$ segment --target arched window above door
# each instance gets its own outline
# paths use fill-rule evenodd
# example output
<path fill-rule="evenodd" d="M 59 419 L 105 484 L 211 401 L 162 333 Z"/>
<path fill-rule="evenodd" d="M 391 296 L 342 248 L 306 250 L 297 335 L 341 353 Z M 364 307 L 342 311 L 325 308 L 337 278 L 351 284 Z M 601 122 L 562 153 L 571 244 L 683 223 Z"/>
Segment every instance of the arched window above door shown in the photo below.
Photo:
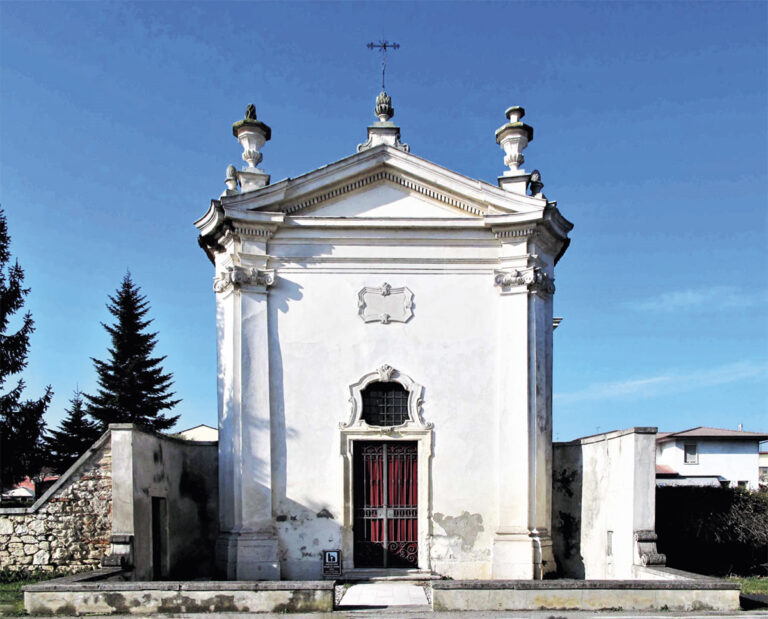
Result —
<path fill-rule="evenodd" d="M 362 393 L 363 408 L 362 419 L 370 426 L 399 426 L 409 420 L 408 409 L 408 398 L 409 394 L 399 382 L 387 382 L 375 381 L 366 386 Z"/>
<path fill-rule="evenodd" d="M 365 375 L 356 383 L 349 387 L 351 396 L 350 401 L 352 410 L 348 422 L 339 425 L 342 429 L 355 427 L 375 429 L 400 428 L 428 429 L 432 427 L 432 423 L 425 423 L 421 417 L 422 386 L 389 365 L 383 365 L 375 371 Z"/>

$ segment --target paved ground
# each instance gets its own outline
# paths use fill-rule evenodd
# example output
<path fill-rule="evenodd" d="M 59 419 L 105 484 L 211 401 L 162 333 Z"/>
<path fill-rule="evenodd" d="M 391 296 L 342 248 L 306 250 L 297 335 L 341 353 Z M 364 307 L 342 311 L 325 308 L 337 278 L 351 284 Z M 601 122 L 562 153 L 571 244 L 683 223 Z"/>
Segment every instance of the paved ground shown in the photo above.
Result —
<path fill-rule="evenodd" d="M 405 582 L 382 582 L 378 583 L 372 583 L 356 584 L 347 589 L 338 606 L 342 608 L 357 607 L 380 607 L 425 606 L 424 610 L 429 610 L 427 597 L 423 587 Z"/>
<path fill-rule="evenodd" d="M 160 619 L 340 619 L 344 618 L 357 619 L 382 616 L 388 619 L 544 619 L 717 619 L 768 619 L 768 612 L 744 611 L 732 613 L 708 613 L 696 612 L 686 613 L 666 612 L 660 613 L 620 612 L 606 611 L 600 612 L 550 611 L 448 612 L 432 612 L 415 609 L 394 608 L 353 611 L 338 611 L 331 613 L 301 614 L 257 614 L 235 613 L 175 614 L 152 615 Z M 89 615 L 87 619 L 137 619 L 137 615 L 115 615 L 103 616 Z M 51 619 L 40 617 L 28 617 L 28 619 Z"/>

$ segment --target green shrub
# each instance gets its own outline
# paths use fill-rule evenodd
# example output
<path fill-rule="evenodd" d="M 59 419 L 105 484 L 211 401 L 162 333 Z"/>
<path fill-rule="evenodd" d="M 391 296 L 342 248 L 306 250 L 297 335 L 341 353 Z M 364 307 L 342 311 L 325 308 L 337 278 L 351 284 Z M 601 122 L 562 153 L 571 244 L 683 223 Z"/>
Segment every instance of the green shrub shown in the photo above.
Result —
<path fill-rule="evenodd" d="M 656 530 L 659 536 L 658 549 L 667 555 L 668 566 L 701 573 L 720 575 L 735 573 L 746 575 L 766 573 L 768 557 L 768 490 L 750 491 L 738 488 L 698 487 L 657 487 L 656 498 Z"/>

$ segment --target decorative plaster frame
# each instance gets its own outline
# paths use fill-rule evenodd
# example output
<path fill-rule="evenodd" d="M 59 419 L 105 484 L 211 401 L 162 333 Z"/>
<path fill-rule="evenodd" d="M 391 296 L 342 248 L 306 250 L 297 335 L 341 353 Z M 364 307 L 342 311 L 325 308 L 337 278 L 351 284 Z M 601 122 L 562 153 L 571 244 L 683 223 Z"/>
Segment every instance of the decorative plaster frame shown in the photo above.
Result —
<path fill-rule="evenodd" d="M 417 521 L 418 525 L 418 569 L 430 571 L 431 511 L 431 465 L 433 437 L 433 424 L 424 421 L 421 414 L 422 395 L 423 387 L 408 376 L 385 364 L 365 375 L 356 383 L 349 386 L 351 411 L 348 421 L 340 424 L 340 451 L 343 461 L 343 512 L 342 531 L 343 569 L 345 573 L 356 569 L 354 565 L 354 497 L 353 474 L 353 450 L 355 441 L 412 441 L 417 443 L 418 489 Z M 409 420 L 398 426 L 388 427 L 368 425 L 362 418 L 362 392 L 371 382 L 398 382 L 409 392 L 408 403 Z"/>
<path fill-rule="evenodd" d="M 385 282 L 379 287 L 363 287 L 358 293 L 358 312 L 362 320 L 367 323 L 372 322 L 379 322 L 386 324 L 393 322 L 398 322 L 407 323 L 413 316 L 413 300 L 414 294 L 408 287 L 402 287 L 394 288 L 389 284 Z M 393 299 L 390 303 L 392 307 L 390 311 L 400 310 L 399 314 L 385 312 L 376 314 L 368 313 L 369 304 L 366 300 L 366 295 L 377 295 L 382 298 L 387 297 L 392 297 Z M 399 303 L 395 299 L 397 297 L 402 297 Z"/>

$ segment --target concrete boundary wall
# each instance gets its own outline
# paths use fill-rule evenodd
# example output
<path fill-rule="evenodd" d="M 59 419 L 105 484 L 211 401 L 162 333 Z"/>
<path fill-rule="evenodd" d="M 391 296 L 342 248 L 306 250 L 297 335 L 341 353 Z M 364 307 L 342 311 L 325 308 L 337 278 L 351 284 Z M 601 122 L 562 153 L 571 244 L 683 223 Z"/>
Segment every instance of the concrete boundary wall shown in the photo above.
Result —
<path fill-rule="evenodd" d="M 0 569 L 18 570 L 67 571 L 71 572 L 99 568 L 103 556 L 108 552 L 110 540 L 112 507 L 112 454 L 110 432 L 105 432 L 31 507 L 0 508 Z"/>
<path fill-rule="evenodd" d="M 553 447 L 553 501 L 552 505 L 553 547 L 560 576 L 579 579 L 636 579 L 636 567 L 648 564 L 663 564 L 665 558 L 656 551 L 655 516 L 655 446 L 656 428 L 639 427 L 595 435 L 564 443 L 555 443 Z"/>
<path fill-rule="evenodd" d="M 131 424 L 110 424 L 115 465 L 113 484 L 114 507 L 110 564 L 134 566 L 132 580 L 212 577 L 213 573 L 215 541 L 218 533 L 218 450 L 216 442 L 189 441 L 143 430 Z"/>

